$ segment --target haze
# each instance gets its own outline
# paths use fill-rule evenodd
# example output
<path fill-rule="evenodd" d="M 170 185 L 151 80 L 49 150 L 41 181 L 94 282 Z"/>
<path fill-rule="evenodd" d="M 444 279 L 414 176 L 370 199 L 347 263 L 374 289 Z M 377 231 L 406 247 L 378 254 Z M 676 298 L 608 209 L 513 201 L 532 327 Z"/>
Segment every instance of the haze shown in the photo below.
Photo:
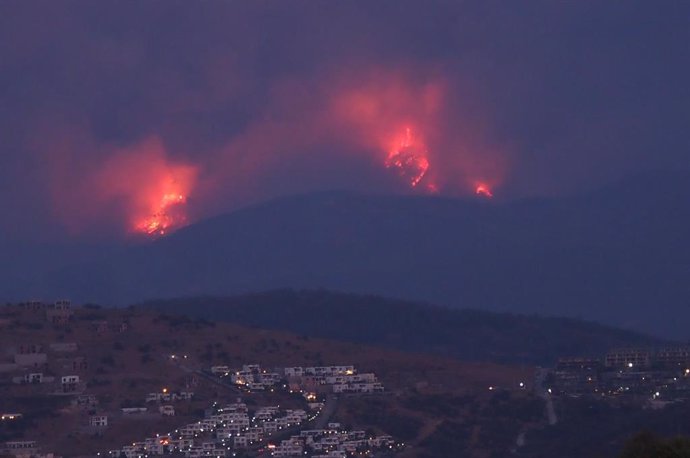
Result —
<path fill-rule="evenodd" d="M 3 208 L 2 233 L 10 240 L 65 239 L 73 237 L 121 239 L 137 233 L 156 234 L 272 197 L 319 190 L 345 189 L 369 192 L 436 194 L 447 196 L 493 196 L 500 200 L 566 194 L 589 189 L 642 170 L 687 167 L 690 59 L 687 3 L 492 2 L 173 2 L 5 1 L 0 4 L 0 204 Z"/>

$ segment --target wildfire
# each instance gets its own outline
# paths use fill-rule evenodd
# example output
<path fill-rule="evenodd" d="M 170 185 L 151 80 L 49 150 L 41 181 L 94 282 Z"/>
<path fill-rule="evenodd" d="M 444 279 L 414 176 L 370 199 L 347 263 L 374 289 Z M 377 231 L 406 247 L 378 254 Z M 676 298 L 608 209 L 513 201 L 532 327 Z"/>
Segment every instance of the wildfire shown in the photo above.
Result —
<path fill-rule="evenodd" d="M 487 198 L 492 198 L 493 194 L 489 186 L 485 184 L 481 183 L 476 186 L 475 193 L 476 195 L 481 196 Z"/>
<path fill-rule="evenodd" d="M 407 127 L 404 134 L 394 142 L 394 145 L 389 152 L 385 162 L 386 168 L 395 168 L 402 177 L 413 187 L 417 187 L 426 175 L 430 165 L 428 158 L 428 152 L 422 143 L 414 139 L 412 135 L 411 129 Z M 430 184 L 428 189 L 433 189 L 434 185 Z"/>
<path fill-rule="evenodd" d="M 186 219 L 181 207 L 186 203 L 187 199 L 183 194 L 164 194 L 161 198 L 159 203 L 153 214 L 136 224 L 136 231 L 150 235 L 164 235 L 168 229 L 181 225 L 186 221 Z"/>

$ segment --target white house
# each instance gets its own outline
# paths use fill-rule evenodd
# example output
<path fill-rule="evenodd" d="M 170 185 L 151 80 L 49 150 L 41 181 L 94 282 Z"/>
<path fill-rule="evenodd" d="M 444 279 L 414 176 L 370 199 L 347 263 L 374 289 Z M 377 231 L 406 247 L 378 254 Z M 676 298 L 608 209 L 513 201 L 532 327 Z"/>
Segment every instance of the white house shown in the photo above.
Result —
<path fill-rule="evenodd" d="M 212 366 L 211 369 L 211 373 L 215 375 L 227 375 L 230 371 L 229 367 L 224 365 L 219 365 L 221 366 Z"/>
<path fill-rule="evenodd" d="M 108 416 L 106 415 L 94 415 L 90 417 L 89 422 L 90 426 L 95 427 L 107 427 L 108 425 Z"/>
<path fill-rule="evenodd" d="M 68 392 L 72 392 L 77 390 L 79 385 L 80 379 L 78 375 L 69 375 L 61 377 L 61 383 L 62 391 L 66 393 Z"/>
<path fill-rule="evenodd" d="M 248 444 L 248 440 L 246 436 L 235 436 L 233 440 L 233 444 L 235 448 L 246 448 Z"/>
<path fill-rule="evenodd" d="M 159 413 L 164 416 L 174 416 L 175 414 L 175 410 L 173 406 L 171 405 L 162 405 L 160 406 L 159 407 Z"/>
<path fill-rule="evenodd" d="M 290 377 L 300 377 L 304 375 L 304 368 L 302 367 L 285 367 L 284 370 L 285 376 Z"/>

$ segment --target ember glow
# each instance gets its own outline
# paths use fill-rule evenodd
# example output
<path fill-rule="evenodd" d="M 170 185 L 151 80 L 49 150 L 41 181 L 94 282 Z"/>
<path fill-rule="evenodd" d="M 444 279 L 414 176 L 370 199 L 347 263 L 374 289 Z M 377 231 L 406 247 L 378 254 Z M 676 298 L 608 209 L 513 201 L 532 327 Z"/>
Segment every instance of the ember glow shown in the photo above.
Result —
<path fill-rule="evenodd" d="M 423 144 L 413 138 L 411 129 L 407 127 L 402 135 L 396 140 L 394 145 L 388 153 L 385 163 L 385 167 L 397 169 L 398 173 L 402 177 L 413 187 L 417 187 L 426 175 L 430 165 L 428 158 L 428 152 Z"/>
<path fill-rule="evenodd" d="M 185 151 L 177 141 L 166 143 L 160 135 L 151 135 L 124 146 L 102 145 L 87 136 L 81 149 L 97 149 L 93 162 L 82 168 L 87 180 L 82 182 L 67 168 L 55 186 L 59 214 L 72 231 L 103 230 L 153 238 L 165 236 L 200 217 L 227 211 L 257 199 L 271 197 L 275 187 L 289 192 L 316 187 L 305 180 L 293 180 L 294 172 L 311 179 L 307 173 L 322 172 L 323 167 L 311 167 L 313 160 L 329 165 L 322 175 L 313 176 L 319 187 L 329 186 L 329 172 L 338 181 L 334 187 L 346 186 L 350 176 L 340 172 L 338 165 L 364 167 L 363 178 L 357 177 L 355 186 L 397 192 L 459 196 L 476 195 L 485 199 L 493 196 L 493 188 L 503 182 L 505 163 L 500 148 L 487 147 L 475 134 L 483 129 L 473 127 L 478 121 L 471 115 L 457 123 L 447 104 L 449 90 L 444 82 L 437 80 L 419 81 L 398 71 L 373 71 L 352 74 L 346 79 L 334 77 L 304 98 L 307 89 L 299 82 L 277 87 L 264 115 L 235 134 L 226 142 L 198 151 Z M 58 165 L 70 162 L 62 159 Z"/>
<path fill-rule="evenodd" d="M 174 161 L 170 158 L 164 146 L 158 139 L 150 139 L 126 150 L 116 152 L 96 177 L 100 191 L 97 202 L 104 208 L 115 202 L 119 206 L 118 211 L 122 212 L 128 232 L 152 236 L 161 236 L 188 223 L 187 211 L 188 198 L 196 183 L 198 167 Z"/>
<path fill-rule="evenodd" d="M 476 186 L 475 193 L 476 195 L 487 198 L 492 198 L 493 194 L 489 186 L 485 184 L 481 183 Z"/>
<path fill-rule="evenodd" d="M 165 235 L 168 230 L 172 228 L 178 227 L 186 222 L 186 216 L 183 208 L 187 200 L 185 196 L 181 194 L 164 194 L 161 199 L 159 204 L 154 213 L 134 226 L 136 231 L 150 235 Z"/>

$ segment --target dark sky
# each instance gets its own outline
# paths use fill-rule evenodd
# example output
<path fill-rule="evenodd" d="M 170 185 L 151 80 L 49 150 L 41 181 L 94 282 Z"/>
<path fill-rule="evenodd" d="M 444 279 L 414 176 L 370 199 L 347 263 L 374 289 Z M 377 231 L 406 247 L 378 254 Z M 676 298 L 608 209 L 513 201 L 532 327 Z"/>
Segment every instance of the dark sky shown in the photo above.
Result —
<path fill-rule="evenodd" d="M 690 3 L 682 1 L 571 2 L 411 1 L 68 1 L 3 0 L 0 4 L 0 203 L 3 210 L 0 232 L 11 238 L 32 238 L 44 235 L 124 234 L 157 207 L 168 194 L 180 195 L 188 222 L 275 196 L 324 189 L 471 195 L 478 183 L 488 184 L 499 198 L 572 193 L 648 169 L 687 168 L 690 163 L 690 26 Z M 419 186 L 409 187 L 413 170 L 398 170 L 386 161 L 409 127 L 413 160 L 428 160 L 428 172 Z"/>

